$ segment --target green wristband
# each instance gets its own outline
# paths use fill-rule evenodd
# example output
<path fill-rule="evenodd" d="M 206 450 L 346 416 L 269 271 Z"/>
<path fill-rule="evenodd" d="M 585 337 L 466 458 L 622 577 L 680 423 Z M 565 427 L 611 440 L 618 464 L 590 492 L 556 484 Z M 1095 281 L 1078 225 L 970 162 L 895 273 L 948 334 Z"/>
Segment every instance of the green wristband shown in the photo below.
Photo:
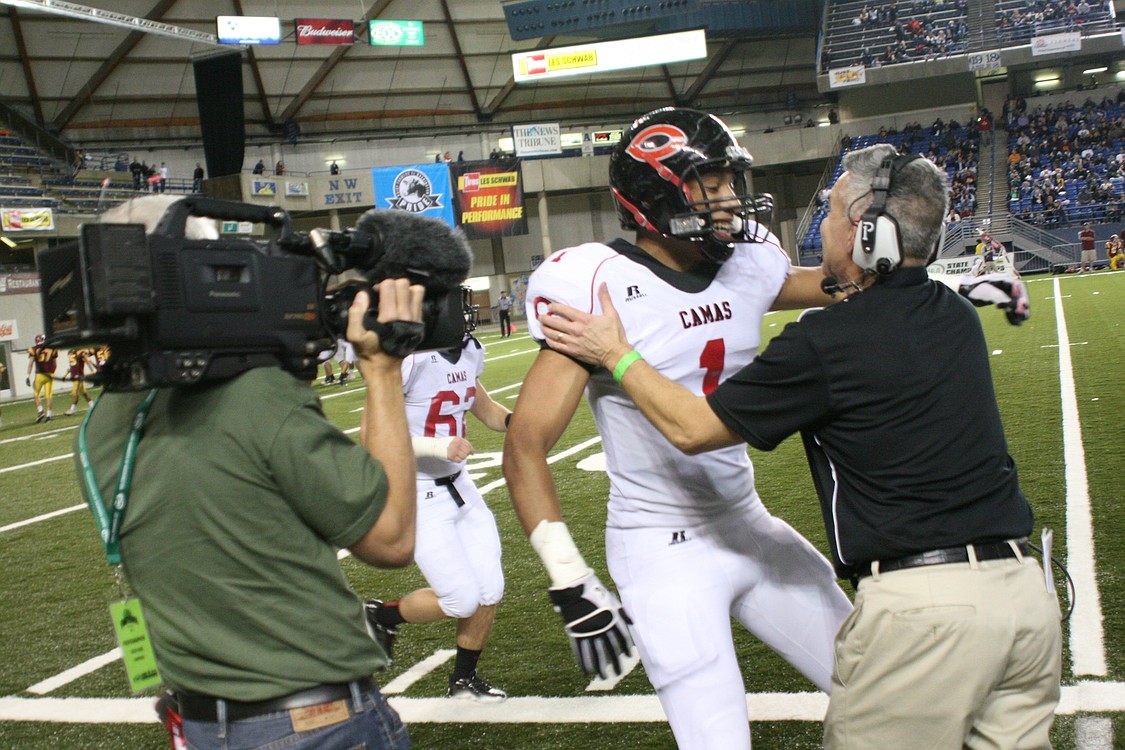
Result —
<path fill-rule="evenodd" d="M 618 362 L 613 371 L 613 377 L 618 384 L 621 384 L 624 376 L 626 372 L 632 364 L 639 360 L 643 359 L 642 355 L 634 349 L 623 356 Z"/>

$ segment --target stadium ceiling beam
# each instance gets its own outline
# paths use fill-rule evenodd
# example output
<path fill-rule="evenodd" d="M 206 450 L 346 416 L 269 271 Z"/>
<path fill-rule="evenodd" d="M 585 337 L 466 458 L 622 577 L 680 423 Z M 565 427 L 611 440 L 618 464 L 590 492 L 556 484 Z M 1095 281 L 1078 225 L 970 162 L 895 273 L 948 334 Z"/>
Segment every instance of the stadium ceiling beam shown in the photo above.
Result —
<path fill-rule="evenodd" d="M 249 45 L 246 49 L 250 69 L 257 89 L 259 103 L 263 113 L 263 117 L 268 129 L 273 130 L 275 123 L 261 74 L 253 47 Z M 237 15 L 242 16 L 246 15 L 241 0 L 233 0 L 233 5 Z"/>
<path fill-rule="evenodd" d="M 290 103 L 286 107 L 278 119 L 283 123 L 292 120 L 296 114 L 316 89 L 332 71 L 344 56 L 351 50 L 354 45 L 337 46 L 333 51 L 314 73 Z M 364 16 L 363 23 L 375 19 L 391 4 L 392 0 L 377 0 Z"/>
<path fill-rule="evenodd" d="M 35 115 L 37 122 L 45 122 L 41 103 L 34 77 L 23 34 L 19 14 L 16 8 L 12 7 L 9 11 L 9 15 L 20 60 L 23 70 L 28 91 L 31 97 Z"/>
<path fill-rule="evenodd" d="M 456 54 L 458 63 L 462 73 L 473 110 L 478 120 L 483 120 L 484 116 L 467 65 L 447 0 L 439 0 Z"/>
<path fill-rule="evenodd" d="M 486 106 L 480 116 L 486 121 L 490 121 L 514 89 L 516 84 L 513 72 L 501 89 Z M 551 35 L 543 38 L 534 48 L 534 50 L 539 50 L 547 48 L 553 43 L 555 36 Z"/>
<path fill-rule="evenodd" d="M 732 38 L 725 41 L 718 51 L 711 58 L 705 67 L 682 98 L 686 106 L 693 106 L 702 90 L 725 62 L 739 40 Z"/>
<path fill-rule="evenodd" d="M 95 92 L 116 69 L 129 53 L 142 39 L 144 31 L 136 30 L 130 32 L 95 72 L 77 94 L 55 119 L 52 125 L 57 131 L 62 131 L 75 115 L 89 100 Z M 144 19 L 157 22 L 177 0 L 160 0 Z M 50 0 L 52 7 L 65 4 Z M 0 0 L 0 2 L 10 2 L 13 0 Z"/>
<path fill-rule="evenodd" d="M 196 43 L 219 44 L 216 35 L 159 22 L 153 17 L 140 18 L 109 10 L 93 8 L 59 0 L 0 0 L 0 5 L 18 8 L 125 28 L 131 31 L 140 31 Z"/>

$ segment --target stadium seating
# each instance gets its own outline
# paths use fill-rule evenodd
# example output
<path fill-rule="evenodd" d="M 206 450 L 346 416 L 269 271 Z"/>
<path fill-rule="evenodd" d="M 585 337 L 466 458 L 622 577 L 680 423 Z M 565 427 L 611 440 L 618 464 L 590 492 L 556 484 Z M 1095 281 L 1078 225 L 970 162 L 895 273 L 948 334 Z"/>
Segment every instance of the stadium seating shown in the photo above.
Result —
<path fill-rule="evenodd" d="M 110 184 L 103 188 L 102 179 L 85 178 L 68 176 L 65 166 L 38 151 L 15 135 L 11 133 L 0 135 L 0 206 L 15 208 L 51 208 L 61 213 L 92 213 L 101 211 L 135 196 L 132 186 L 132 177 L 127 173 L 115 173 Z M 189 187 L 177 191 L 190 193 L 190 181 L 180 180 L 178 185 L 171 185 L 170 189 L 182 188 L 185 182 Z"/>
<path fill-rule="evenodd" d="M 1042 36 L 1071 31 L 1079 31 L 1085 34 L 1114 30 L 1113 19 L 1107 3 L 1087 0 L 1001 0 L 996 3 L 997 35 L 1000 42 L 1007 44 L 1025 42 L 1035 36 Z"/>
<path fill-rule="evenodd" d="M 1029 112 L 1017 105 L 1009 116 L 1008 155 L 1018 154 L 1018 158 L 1010 158 L 1008 207 L 1012 215 L 1038 225 L 1052 228 L 1086 223 L 1119 222 L 1125 215 L 1125 106 L 1108 100 L 1098 103 L 1088 100 L 1083 105 L 1064 103 L 1054 107 L 1038 108 Z"/>
<path fill-rule="evenodd" d="M 900 0 L 896 2 L 870 2 L 863 0 L 837 0 L 829 5 L 822 48 L 822 69 L 846 67 L 852 65 L 876 66 L 942 57 L 965 51 L 966 17 L 966 0 Z"/>
<path fill-rule="evenodd" d="M 949 176 L 951 185 L 951 209 L 960 218 L 968 218 L 974 214 L 976 207 L 975 189 L 978 163 L 975 129 L 964 126 L 950 129 L 946 124 L 935 122 L 931 127 L 911 129 L 907 132 L 886 132 L 855 137 L 842 152 L 834 167 L 827 188 L 831 187 L 843 172 L 842 159 L 847 152 L 880 143 L 889 143 L 898 147 L 900 151 L 922 154 L 944 168 Z M 799 242 L 800 263 L 815 262 L 821 251 L 820 223 L 829 211 L 825 201 L 816 211 L 808 228 Z"/>

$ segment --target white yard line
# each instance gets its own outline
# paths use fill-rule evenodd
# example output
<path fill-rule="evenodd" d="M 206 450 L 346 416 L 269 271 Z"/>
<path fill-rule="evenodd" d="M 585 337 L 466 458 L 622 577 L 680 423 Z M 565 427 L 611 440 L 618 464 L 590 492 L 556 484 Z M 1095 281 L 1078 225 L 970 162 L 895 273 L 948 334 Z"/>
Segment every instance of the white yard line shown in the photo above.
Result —
<path fill-rule="evenodd" d="M 23 464 L 0 469 L 0 474 L 8 473 L 51 463 L 62 460 L 71 459 L 74 455 L 71 453 L 66 454 L 39 460 Z"/>
<path fill-rule="evenodd" d="M 23 442 L 34 440 L 38 440 L 44 437 L 56 435 L 60 433 L 67 432 L 76 429 L 76 425 L 40 432 L 33 433 L 26 435 L 0 440 L 0 446 L 12 443 Z M 8 405 L 6 402 L 4 405 Z"/>
<path fill-rule="evenodd" d="M 406 691 L 414 684 L 456 656 L 456 649 L 440 649 L 429 657 L 414 665 L 380 688 L 385 695 L 397 695 Z"/>
<path fill-rule="evenodd" d="M 624 696 L 540 697 L 513 697 L 501 703 L 491 704 L 435 698 L 390 697 L 389 702 L 407 724 L 436 723 L 639 723 L 666 722 L 666 717 L 655 694 Z M 10 696 L 0 698 L 0 721 L 34 721 L 64 723 L 157 723 L 152 697 L 132 698 L 32 698 Z M 801 693 L 754 693 L 746 696 L 751 721 L 822 721 L 827 705 L 827 695 L 805 691 Z M 1057 714 L 1064 715 L 1093 712 L 1125 712 L 1125 683 L 1085 682 L 1062 688 L 1062 697 Z"/>
<path fill-rule="evenodd" d="M 1103 676 L 1107 674 L 1102 613 L 1098 583 L 1096 577 L 1092 519 L 1084 449 L 1072 364 L 1070 343 L 1060 293 L 1060 283 L 1058 277 L 1054 281 L 1055 308 L 1059 349 L 1059 368 L 1065 469 L 1066 507 L 1067 568 L 1074 580 L 1075 608 L 1070 621 L 1070 644 L 1074 675 Z"/>
<path fill-rule="evenodd" d="M 29 519 L 24 520 L 0 527 L 0 533 L 2 533 L 39 522 L 48 520 L 52 518 L 70 513 L 87 507 L 84 503 L 70 507 L 61 509 Z"/>
<path fill-rule="evenodd" d="M 27 692 L 39 695 L 44 695 L 97 670 L 106 665 L 120 659 L 123 655 L 119 647 L 112 650 L 47 679 L 28 687 Z"/>

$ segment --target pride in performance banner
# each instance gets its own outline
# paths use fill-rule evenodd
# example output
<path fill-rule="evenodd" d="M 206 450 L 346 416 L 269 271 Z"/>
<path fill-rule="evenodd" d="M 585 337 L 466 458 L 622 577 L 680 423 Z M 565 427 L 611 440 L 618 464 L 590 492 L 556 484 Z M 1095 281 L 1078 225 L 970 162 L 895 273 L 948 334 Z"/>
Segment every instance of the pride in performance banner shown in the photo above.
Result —
<path fill-rule="evenodd" d="M 451 226 L 455 226 L 450 179 L 449 163 L 431 163 L 373 168 L 372 173 L 376 208 L 402 210 L 442 220 Z"/>
<path fill-rule="evenodd" d="M 453 162 L 448 165 L 453 178 L 456 195 L 456 215 L 457 223 L 469 239 L 481 239 L 508 236 L 525 235 L 528 231 L 522 186 L 521 162 L 518 158 L 482 161 Z"/>

